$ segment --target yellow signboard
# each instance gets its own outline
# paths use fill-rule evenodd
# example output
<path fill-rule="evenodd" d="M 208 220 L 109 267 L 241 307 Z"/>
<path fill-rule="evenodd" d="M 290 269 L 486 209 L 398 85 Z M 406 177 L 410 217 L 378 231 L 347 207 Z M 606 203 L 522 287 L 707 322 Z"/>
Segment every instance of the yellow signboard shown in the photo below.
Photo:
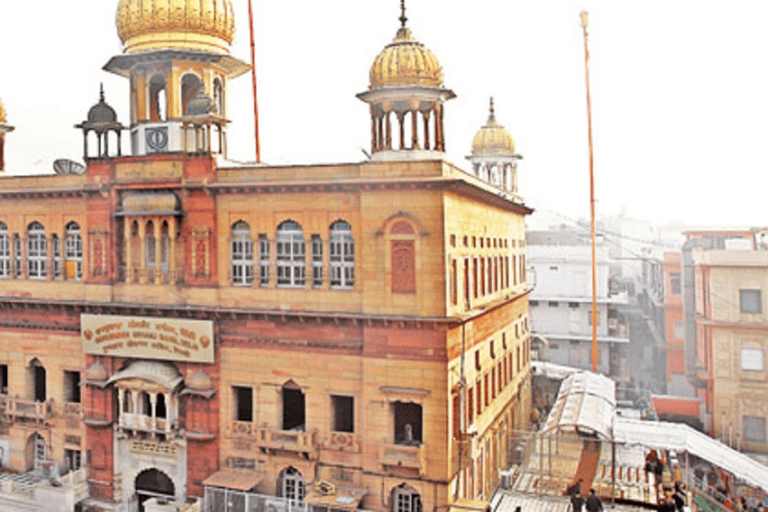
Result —
<path fill-rule="evenodd" d="M 171 457 L 176 457 L 178 453 L 178 449 L 176 445 L 172 443 L 147 440 L 133 440 L 130 444 L 130 451 L 136 454 L 153 455 L 157 455 Z"/>
<path fill-rule="evenodd" d="M 91 354 L 151 359 L 214 363 L 213 328 L 213 321 L 188 320 L 142 317 L 103 315 L 81 314 L 81 335 L 83 352 Z"/>

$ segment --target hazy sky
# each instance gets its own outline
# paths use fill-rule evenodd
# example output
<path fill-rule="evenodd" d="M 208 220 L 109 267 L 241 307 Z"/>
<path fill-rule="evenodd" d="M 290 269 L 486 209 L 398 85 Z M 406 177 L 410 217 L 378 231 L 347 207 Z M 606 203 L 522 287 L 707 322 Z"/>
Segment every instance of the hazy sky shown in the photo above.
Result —
<path fill-rule="evenodd" d="M 473 135 L 487 119 L 489 95 L 495 97 L 497 120 L 508 128 L 524 158 L 519 167 L 520 191 L 527 204 L 542 212 L 557 211 L 568 217 L 589 216 L 588 169 L 583 47 L 578 12 L 589 10 L 597 213 L 619 213 L 659 222 L 669 219 L 698 224 L 767 225 L 768 215 L 763 203 L 768 182 L 763 152 L 768 135 L 768 29 L 768 3 L 754 0 L 709 1 L 525 0 L 407 0 L 408 24 L 416 39 L 433 51 L 443 66 L 446 85 L 458 95 L 445 106 L 446 142 L 449 161 L 465 169 Z M 399 0 L 254 0 L 262 160 L 270 164 L 351 162 L 363 160 L 370 145 L 370 124 L 367 106 L 354 95 L 367 89 L 370 64 L 398 30 Z M 122 51 L 115 27 L 116 0 L 0 0 L 0 95 L 17 130 L 8 136 L 6 162 L 11 174 L 49 173 L 55 157 L 82 158 L 82 134 L 74 128 L 98 99 L 99 82 L 104 82 L 107 98 L 123 123 L 128 121 L 128 81 L 100 70 L 110 57 Z M 253 160 L 253 124 L 249 74 L 229 83 L 229 149 L 232 159 Z M 231 53 L 244 60 L 250 59 L 246 0 L 234 0 L 238 27 Z"/>

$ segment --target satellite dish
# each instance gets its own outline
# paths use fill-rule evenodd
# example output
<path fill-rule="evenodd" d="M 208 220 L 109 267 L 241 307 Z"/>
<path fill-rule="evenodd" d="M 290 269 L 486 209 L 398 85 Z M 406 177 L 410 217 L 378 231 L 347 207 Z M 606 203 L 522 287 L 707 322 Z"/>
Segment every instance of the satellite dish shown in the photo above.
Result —
<path fill-rule="evenodd" d="M 69 174 L 83 174 L 86 169 L 84 165 L 74 161 L 67 159 L 58 159 L 53 162 L 53 168 L 56 174 L 62 175 Z"/>

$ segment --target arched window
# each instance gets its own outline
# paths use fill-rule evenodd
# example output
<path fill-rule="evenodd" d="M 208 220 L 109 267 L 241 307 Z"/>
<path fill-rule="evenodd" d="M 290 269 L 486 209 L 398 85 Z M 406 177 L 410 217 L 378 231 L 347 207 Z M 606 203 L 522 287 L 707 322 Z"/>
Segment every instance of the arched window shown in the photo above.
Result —
<path fill-rule="evenodd" d="M 149 87 L 149 109 L 150 107 L 149 117 L 150 121 L 163 121 L 167 119 L 167 99 L 166 80 L 164 76 L 158 74 L 153 76 L 150 80 Z"/>
<path fill-rule="evenodd" d="M 304 500 L 305 494 L 305 484 L 301 474 L 295 467 L 289 467 L 281 472 L 280 478 L 281 482 L 280 489 L 282 497 L 287 499 L 301 502 Z"/>
<path fill-rule="evenodd" d="M 297 223 L 293 221 L 285 221 L 278 226 L 276 238 L 276 259 L 277 281 L 278 287 L 300 287 L 304 285 L 305 281 L 305 244 L 301 226 Z"/>
<path fill-rule="evenodd" d="M 351 226 L 342 219 L 333 223 L 330 227 L 329 250 L 331 279 L 330 283 L 332 288 L 345 289 L 351 289 L 354 285 L 354 241 L 351 235 Z"/>
<path fill-rule="evenodd" d="M 422 512 L 422 505 L 420 495 L 418 492 L 405 484 L 401 484 L 400 486 L 394 488 L 392 492 L 391 508 L 391 512 Z"/>
<path fill-rule="evenodd" d="M 47 247 L 47 243 L 44 226 L 38 222 L 33 222 L 28 226 L 27 241 L 28 277 L 32 279 L 42 279 L 46 277 Z"/>
<path fill-rule="evenodd" d="M 250 286 L 253 281 L 253 241 L 248 223 L 242 221 L 238 221 L 232 226 L 231 241 L 231 264 L 232 284 L 236 286 Z"/>
<path fill-rule="evenodd" d="M 10 240 L 8 234 L 8 229 L 6 223 L 0 223 L 0 278 L 8 278 L 10 274 Z"/>
<path fill-rule="evenodd" d="M 199 77 L 193 74 L 186 74 L 182 77 L 181 84 L 182 108 L 182 115 L 188 115 L 188 102 L 196 96 L 202 87 L 202 83 Z"/>
<path fill-rule="evenodd" d="M 161 228 L 160 253 L 161 260 L 160 261 L 162 276 L 168 276 L 169 270 L 170 235 L 169 229 L 169 225 L 167 221 L 163 221 Z"/>
<path fill-rule="evenodd" d="M 79 225 L 75 222 L 71 222 L 66 225 L 65 232 L 65 275 L 67 280 L 80 280 L 82 277 L 82 240 Z"/>
<path fill-rule="evenodd" d="M 216 113 L 223 117 L 225 116 L 224 101 L 224 91 L 222 83 L 220 79 L 216 78 L 213 83 L 213 93 L 214 103 L 217 109 Z"/>
<path fill-rule="evenodd" d="M 153 272 L 157 265 L 156 256 L 156 239 L 154 231 L 154 222 L 150 220 L 147 222 L 145 232 L 145 257 L 146 267 L 148 271 Z M 153 274 L 150 274 L 150 279 L 152 279 Z"/>

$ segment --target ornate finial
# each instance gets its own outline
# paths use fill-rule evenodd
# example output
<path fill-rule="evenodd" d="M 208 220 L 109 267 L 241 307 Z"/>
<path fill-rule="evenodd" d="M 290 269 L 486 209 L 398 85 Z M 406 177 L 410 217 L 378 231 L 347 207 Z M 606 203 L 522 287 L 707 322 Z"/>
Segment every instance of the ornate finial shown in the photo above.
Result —
<path fill-rule="evenodd" d="M 401 23 L 401 27 L 404 29 L 408 18 L 406 17 L 405 10 L 405 0 L 401 0 L 401 15 L 399 19 Z"/>
<path fill-rule="evenodd" d="M 103 81 L 100 85 L 100 102 L 105 102 L 105 97 L 104 92 Z"/>
<path fill-rule="evenodd" d="M 493 115 L 494 115 L 495 111 L 494 110 L 494 101 L 492 95 L 490 98 L 490 114 Z"/>

